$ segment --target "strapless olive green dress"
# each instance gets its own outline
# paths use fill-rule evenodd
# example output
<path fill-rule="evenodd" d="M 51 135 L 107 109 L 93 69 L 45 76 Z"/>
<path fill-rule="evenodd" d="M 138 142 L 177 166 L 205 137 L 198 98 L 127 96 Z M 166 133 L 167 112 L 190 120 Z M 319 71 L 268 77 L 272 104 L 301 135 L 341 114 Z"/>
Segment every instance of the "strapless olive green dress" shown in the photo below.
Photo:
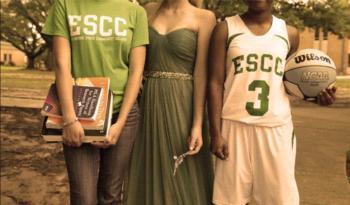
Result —
<path fill-rule="evenodd" d="M 150 44 L 147 49 L 147 55 L 145 71 L 146 80 L 143 88 L 141 100 L 141 110 L 140 131 L 134 145 L 126 192 L 126 204 L 131 205 L 204 205 L 211 204 L 212 193 L 213 171 L 212 159 L 209 149 L 209 140 L 206 123 L 203 121 L 203 138 L 204 144 L 200 152 L 193 156 L 187 156 L 178 168 L 175 176 L 173 176 L 174 166 L 174 155 L 179 155 L 188 151 L 188 139 L 191 133 L 193 114 L 194 81 L 192 76 L 195 64 L 197 44 L 197 35 L 194 31 L 187 29 L 179 29 L 164 35 L 158 33 L 154 28 L 150 27 Z"/>

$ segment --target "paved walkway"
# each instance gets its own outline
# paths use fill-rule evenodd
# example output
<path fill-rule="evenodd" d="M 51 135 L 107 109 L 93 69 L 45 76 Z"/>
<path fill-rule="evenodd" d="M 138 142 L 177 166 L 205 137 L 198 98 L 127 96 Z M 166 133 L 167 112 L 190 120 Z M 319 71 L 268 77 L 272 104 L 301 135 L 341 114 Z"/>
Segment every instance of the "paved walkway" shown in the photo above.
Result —
<path fill-rule="evenodd" d="M 34 89 L 16 88 L 3 88 L 2 86 L 1 91 L 1 106 L 12 107 L 34 108 L 41 108 L 47 94 L 46 91 Z"/>

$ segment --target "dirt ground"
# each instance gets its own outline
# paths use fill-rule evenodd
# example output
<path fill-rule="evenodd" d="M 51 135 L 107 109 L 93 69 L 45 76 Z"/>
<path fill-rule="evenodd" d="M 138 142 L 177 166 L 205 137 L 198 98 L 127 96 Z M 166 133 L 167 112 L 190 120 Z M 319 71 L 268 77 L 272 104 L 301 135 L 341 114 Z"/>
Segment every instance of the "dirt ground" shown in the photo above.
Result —
<path fill-rule="evenodd" d="M 57 205 L 66 204 L 68 191 L 66 173 L 61 146 L 57 144 L 46 144 L 40 136 L 41 117 L 38 109 L 26 109 L 1 107 L 1 205 L 8 205 L 16 204 L 25 205 Z"/>
<path fill-rule="evenodd" d="M 350 205 L 350 185 L 347 181 L 345 173 L 345 159 L 346 151 L 350 149 L 350 108 L 331 108 L 309 107 L 294 107 L 292 110 L 297 142 L 296 176 L 300 194 L 301 204 L 308 205 Z"/>
<path fill-rule="evenodd" d="M 68 196 L 67 180 L 61 146 L 57 144 L 45 144 L 40 135 L 41 117 L 38 109 L 19 108 L 1 107 L 1 205 L 8 205 L 62 205 L 67 204 Z M 297 139 L 297 156 L 296 173 L 301 199 L 301 204 L 306 205 L 348 205 L 350 201 L 350 186 L 346 180 L 345 173 L 345 151 L 350 148 L 350 108 L 323 108 L 312 106 L 293 107 L 293 115 Z"/>

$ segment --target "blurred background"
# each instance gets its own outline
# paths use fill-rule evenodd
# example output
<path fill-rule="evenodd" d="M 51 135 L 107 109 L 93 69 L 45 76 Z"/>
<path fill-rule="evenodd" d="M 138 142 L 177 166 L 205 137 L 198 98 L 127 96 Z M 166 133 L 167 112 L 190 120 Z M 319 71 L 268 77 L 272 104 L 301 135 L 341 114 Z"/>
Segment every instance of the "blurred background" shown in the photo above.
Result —
<path fill-rule="evenodd" d="M 45 39 L 40 34 L 50 7 L 55 0 L 1 0 L 1 43 L 0 47 L 1 83 L 1 204 L 45 205 L 49 204 L 56 205 L 67 204 L 68 194 L 68 186 L 61 146 L 57 144 L 46 144 L 40 136 L 41 122 L 40 109 L 46 96 L 49 86 L 54 80 L 54 72 L 55 66 L 49 39 Z M 296 175 L 301 198 L 301 205 L 350 205 L 350 187 L 345 175 L 345 152 L 350 149 L 350 0 L 274 0 L 274 14 L 286 20 L 288 24 L 295 26 L 299 29 L 301 39 L 299 48 L 313 48 L 321 50 L 329 55 L 335 62 L 337 69 L 337 99 L 334 105 L 327 107 L 321 107 L 296 99 L 291 98 L 293 118 L 298 141 L 297 154 Z M 243 0 L 199 0 L 198 6 L 213 11 L 219 21 L 226 17 L 243 12 L 246 8 Z M 135 3 L 143 4 L 148 2 L 141 0 Z"/>

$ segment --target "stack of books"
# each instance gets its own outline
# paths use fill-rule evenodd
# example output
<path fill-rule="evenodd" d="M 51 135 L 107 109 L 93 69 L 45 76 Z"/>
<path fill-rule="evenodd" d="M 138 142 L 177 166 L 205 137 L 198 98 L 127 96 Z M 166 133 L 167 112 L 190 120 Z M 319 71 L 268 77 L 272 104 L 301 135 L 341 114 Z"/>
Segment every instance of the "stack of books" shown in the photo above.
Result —
<path fill-rule="evenodd" d="M 73 88 L 73 102 L 76 115 L 84 130 L 85 136 L 82 142 L 94 142 L 103 141 L 106 139 L 111 123 L 113 104 L 113 95 L 109 88 L 110 83 L 109 78 L 99 77 L 94 77 L 92 78 L 77 78 L 74 83 Z M 41 113 L 45 118 L 43 123 L 42 134 L 43 137 L 46 142 L 58 142 L 62 141 L 62 126 L 63 122 L 61 109 L 57 92 L 56 85 L 52 83 L 42 109 Z"/>

